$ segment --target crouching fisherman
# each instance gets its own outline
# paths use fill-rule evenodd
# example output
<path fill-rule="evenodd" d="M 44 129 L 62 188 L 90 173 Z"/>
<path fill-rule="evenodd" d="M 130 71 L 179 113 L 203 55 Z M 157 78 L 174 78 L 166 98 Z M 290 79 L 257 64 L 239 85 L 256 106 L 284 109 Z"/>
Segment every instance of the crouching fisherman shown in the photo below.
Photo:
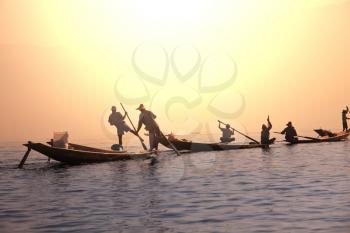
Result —
<path fill-rule="evenodd" d="M 264 145 L 269 145 L 274 143 L 276 139 L 277 138 L 274 138 L 270 139 L 270 131 L 272 128 L 272 124 L 271 124 L 269 116 L 268 115 L 267 122 L 267 127 L 264 123 L 262 126 L 261 137 L 261 144 Z"/>
<path fill-rule="evenodd" d="M 223 143 L 227 143 L 235 141 L 235 138 L 231 136 L 235 135 L 234 134 L 234 130 L 232 130 L 229 124 L 226 124 L 225 127 L 221 127 L 221 123 L 222 124 L 219 120 L 219 126 L 218 126 L 219 128 L 222 132 L 222 137 L 220 137 L 220 141 Z"/>
<path fill-rule="evenodd" d="M 145 128 L 149 133 L 149 139 L 150 151 L 154 150 L 158 150 L 158 146 L 160 137 L 161 137 L 161 133 L 158 125 L 156 121 L 155 122 L 156 116 L 152 111 L 146 110 L 146 109 L 143 104 L 139 104 L 141 105 L 136 109 L 141 112 L 139 116 L 139 120 L 137 129 L 137 133 L 139 132 L 143 124 L 144 126 L 145 124 Z"/>
<path fill-rule="evenodd" d="M 123 138 L 124 133 L 129 132 L 133 133 L 135 136 L 139 137 L 139 135 L 126 124 L 124 120 L 127 114 L 127 112 L 125 112 L 124 116 L 119 112 L 117 112 L 117 108 L 114 106 L 112 106 L 111 110 L 112 112 L 109 117 L 109 121 L 110 125 L 114 125 L 117 129 L 118 139 L 119 143 L 119 147 L 123 149 L 123 141 L 122 136 Z"/>
<path fill-rule="evenodd" d="M 287 126 L 281 133 L 281 134 L 285 134 L 285 140 L 288 142 L 292 143 L 296 143 L 298 142 L 297 133 L 295 129 L 292 124 L 292 122 L 288 122 L 287 125 Z"/>

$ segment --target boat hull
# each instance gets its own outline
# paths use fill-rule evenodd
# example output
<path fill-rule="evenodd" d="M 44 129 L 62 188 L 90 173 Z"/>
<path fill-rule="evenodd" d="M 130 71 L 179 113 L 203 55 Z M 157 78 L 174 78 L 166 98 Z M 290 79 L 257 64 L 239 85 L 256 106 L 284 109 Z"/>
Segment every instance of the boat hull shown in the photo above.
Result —
<path fill-rule="evenodd" d="M 182 151 L 182 150 L 194 152 L 202 152 L 217 151 L 238 150 L 243 149 L 264 148 L 268 147 L 269 146 L 258 144 L 247 144 L 241 145 L 217 143 L 196 143 L 196 142 L 177 140 L 178 139 L 174 140 L 169 141 L 174 145 L 176 149 Z M 160 143 L 166 147 L 171 148 L 171 147 L 165 138 L 160 139 Z"/>
<path fill-rule="evenodd" d="M 339 132 L 341 133 L 337 133 L 336 136 L 332 137 L 324 136 L 326 137 L 320 137 L 316 140 L 311 139 L 303 140 L 298 140 L 297 142 L 293 143 L 289 143 L 290 145 L 301 144 L 317 143 L 332 142 L 337 142 L 347 140 L 350 135 L 350 132 Z"/>
<path fill-rule="evenodd" d="M 59 148 L 52 147 L 41 143 L 29 143 L 24 145 L 28 148 L 38 152 L 54 160 L 61 162 L 70 164 L 91 163 L 95 163 L 113 161 L 121 160 L 140 159 L 147 159 L 151 157 L 152 152 L 133 153 L 129 153 L 124 151 L 122 152 L 118 152 L 105 150 L 95 149 L 97 148 L 85 147 L 90 149 L 90 151 L 82 150 L 69 149 Z"/>

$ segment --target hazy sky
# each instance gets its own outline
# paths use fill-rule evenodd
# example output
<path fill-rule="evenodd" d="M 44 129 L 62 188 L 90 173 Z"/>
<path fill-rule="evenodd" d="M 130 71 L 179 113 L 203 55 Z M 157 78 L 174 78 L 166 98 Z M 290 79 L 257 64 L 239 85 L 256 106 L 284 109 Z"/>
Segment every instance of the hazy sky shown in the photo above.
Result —
<path fill-rule="evenodd" d="M 258 132 L 268 113 L 278 131 L 291 119 L 299 130 L 309 130 L 319 127 L 341 129 L 341 110 L 346 104 L 350 104 L 350 1 L 330 0 L 266 0 L 188 1 L 152 0 L 148 1 L 76 0 L 0 0 L 0 46 L 1 110 L 0 141 L 49 139 L 54 131 L 69 130 L 72 140 L 84 138 L 108 138 L 115 131 L 105 122 L 110 106 L 125 102 L 133 121 L 137 123 L 136 105 L 142 101 L 157 114 L 163 130 L 184 133 L 208 122 L 215 124 L 218 118 L 227 121 L 240 128 L 245 127 L 248 132 Z"/>

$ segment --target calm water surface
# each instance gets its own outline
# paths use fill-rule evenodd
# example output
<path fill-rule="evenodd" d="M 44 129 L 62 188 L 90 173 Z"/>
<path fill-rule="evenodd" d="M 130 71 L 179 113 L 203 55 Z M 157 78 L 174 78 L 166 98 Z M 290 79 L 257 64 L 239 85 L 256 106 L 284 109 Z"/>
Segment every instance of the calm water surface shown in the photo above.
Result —
<path fill-rule="evenodd" d="M 350 142 L 292 146 L 276 145 L 269 151 L 258 149 L 226 152 L 189 154 L 177 157 L 172 153 L 166 152 L 162 154 L 157 164 L 151 165 L 149 161 L 131 161 L 73 166 L 63 165 L 55 162 L 47 163 L 45 158 L 35 153 L 31 154 L 23 170 L 15 168 L 26 149 L 18 144 L 1 144 L 0 149 L 0 232 L 74 232 L 78 231 L 87 232 L 313 232 L 350 232 Z"/>

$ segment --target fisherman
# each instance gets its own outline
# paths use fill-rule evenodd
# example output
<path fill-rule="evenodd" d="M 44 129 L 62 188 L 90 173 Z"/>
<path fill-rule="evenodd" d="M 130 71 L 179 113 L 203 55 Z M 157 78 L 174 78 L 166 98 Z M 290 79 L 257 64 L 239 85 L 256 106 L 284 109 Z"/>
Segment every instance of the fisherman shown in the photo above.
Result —
<path fill-rule="evenodd" d="M 141 105 L 136 109 L 141 112 L 139 116 L 139 120 L 138 124 L 137 133 L 139 132 L 143 124 L 145 125 L 145 129 L 149 132 L 149 137 L 150 151 L 154 150 L 158 150 L 159 138 L 161 137 L 161 133 L 158 125 L 156 121 L 155 122 L 156 115 L 152 112 L 146 109 L 143 104 L 139 104 Z"/>
<path fill-rule="evenodd" d="M 221 123 L 222 124 L 219 120 L 219 126 L 218 126 L 219 128 L 222 132 L 222 137 L 220 137 L 220 141 L 223 143 L 227 143 L 235 141 L 235 138 L 231 136 L 234 135 L 234 130 L 232 130 L 229 124 L 225 124 L 227 125 L 225 127 L 221 127 Z"/>
<path fill-rule="evenodd" d="M 261 144 L 264 145 L 268 145 L 273 144 L 276 139 L 277 138 L 274 138 L 270 139 L 270 131 L 272 128 L 272 124 L 271 124 L 269 116 L 268 115 L 267 121 L 268 125 L 267 126 L 264 124 L 262 125 L 261 138 Z"/>
<path fill-rule="evenodd" d="M 109 121 L 110 125 L 114 125 L 117 129 L 118 139 L 119 143 L 119 147 L 123 148 L 123 142 L 122 138 L 125 132 L 129 132 L 129 131 L 142 140 L 137 133 L 133 130 L 126 124 L 124 120 L 127 114 L 127 112 L 125 112 L 124 116 L 119 112 L 117 112 L 117 108 L 114 106 L 112 106 L 111 110 L 112 112 L 109 117 Z"/>
<path fill-rule="evenodd" d="M 295 129 L 292 124 L 292 122 L 288 122 L 287 125 L 287 126 L 281 133 L 281 134 L 285 134 L 285 140 L 288 142 L 292 143 L 296 143 L 298 142 L 297 133 Z"/>
<path fill-rule="evenodd" d="M 347 120 L 350 119 L 350 118 L 347 117 L 348 112 L 349 114 L 349 110 L 348 106 L 346 106 L 346 110 L 345 108 L 342 112 L 342 119 L 343 127 L 343 131 L 347 131 L 348 129 L 348 127 Z"/>

